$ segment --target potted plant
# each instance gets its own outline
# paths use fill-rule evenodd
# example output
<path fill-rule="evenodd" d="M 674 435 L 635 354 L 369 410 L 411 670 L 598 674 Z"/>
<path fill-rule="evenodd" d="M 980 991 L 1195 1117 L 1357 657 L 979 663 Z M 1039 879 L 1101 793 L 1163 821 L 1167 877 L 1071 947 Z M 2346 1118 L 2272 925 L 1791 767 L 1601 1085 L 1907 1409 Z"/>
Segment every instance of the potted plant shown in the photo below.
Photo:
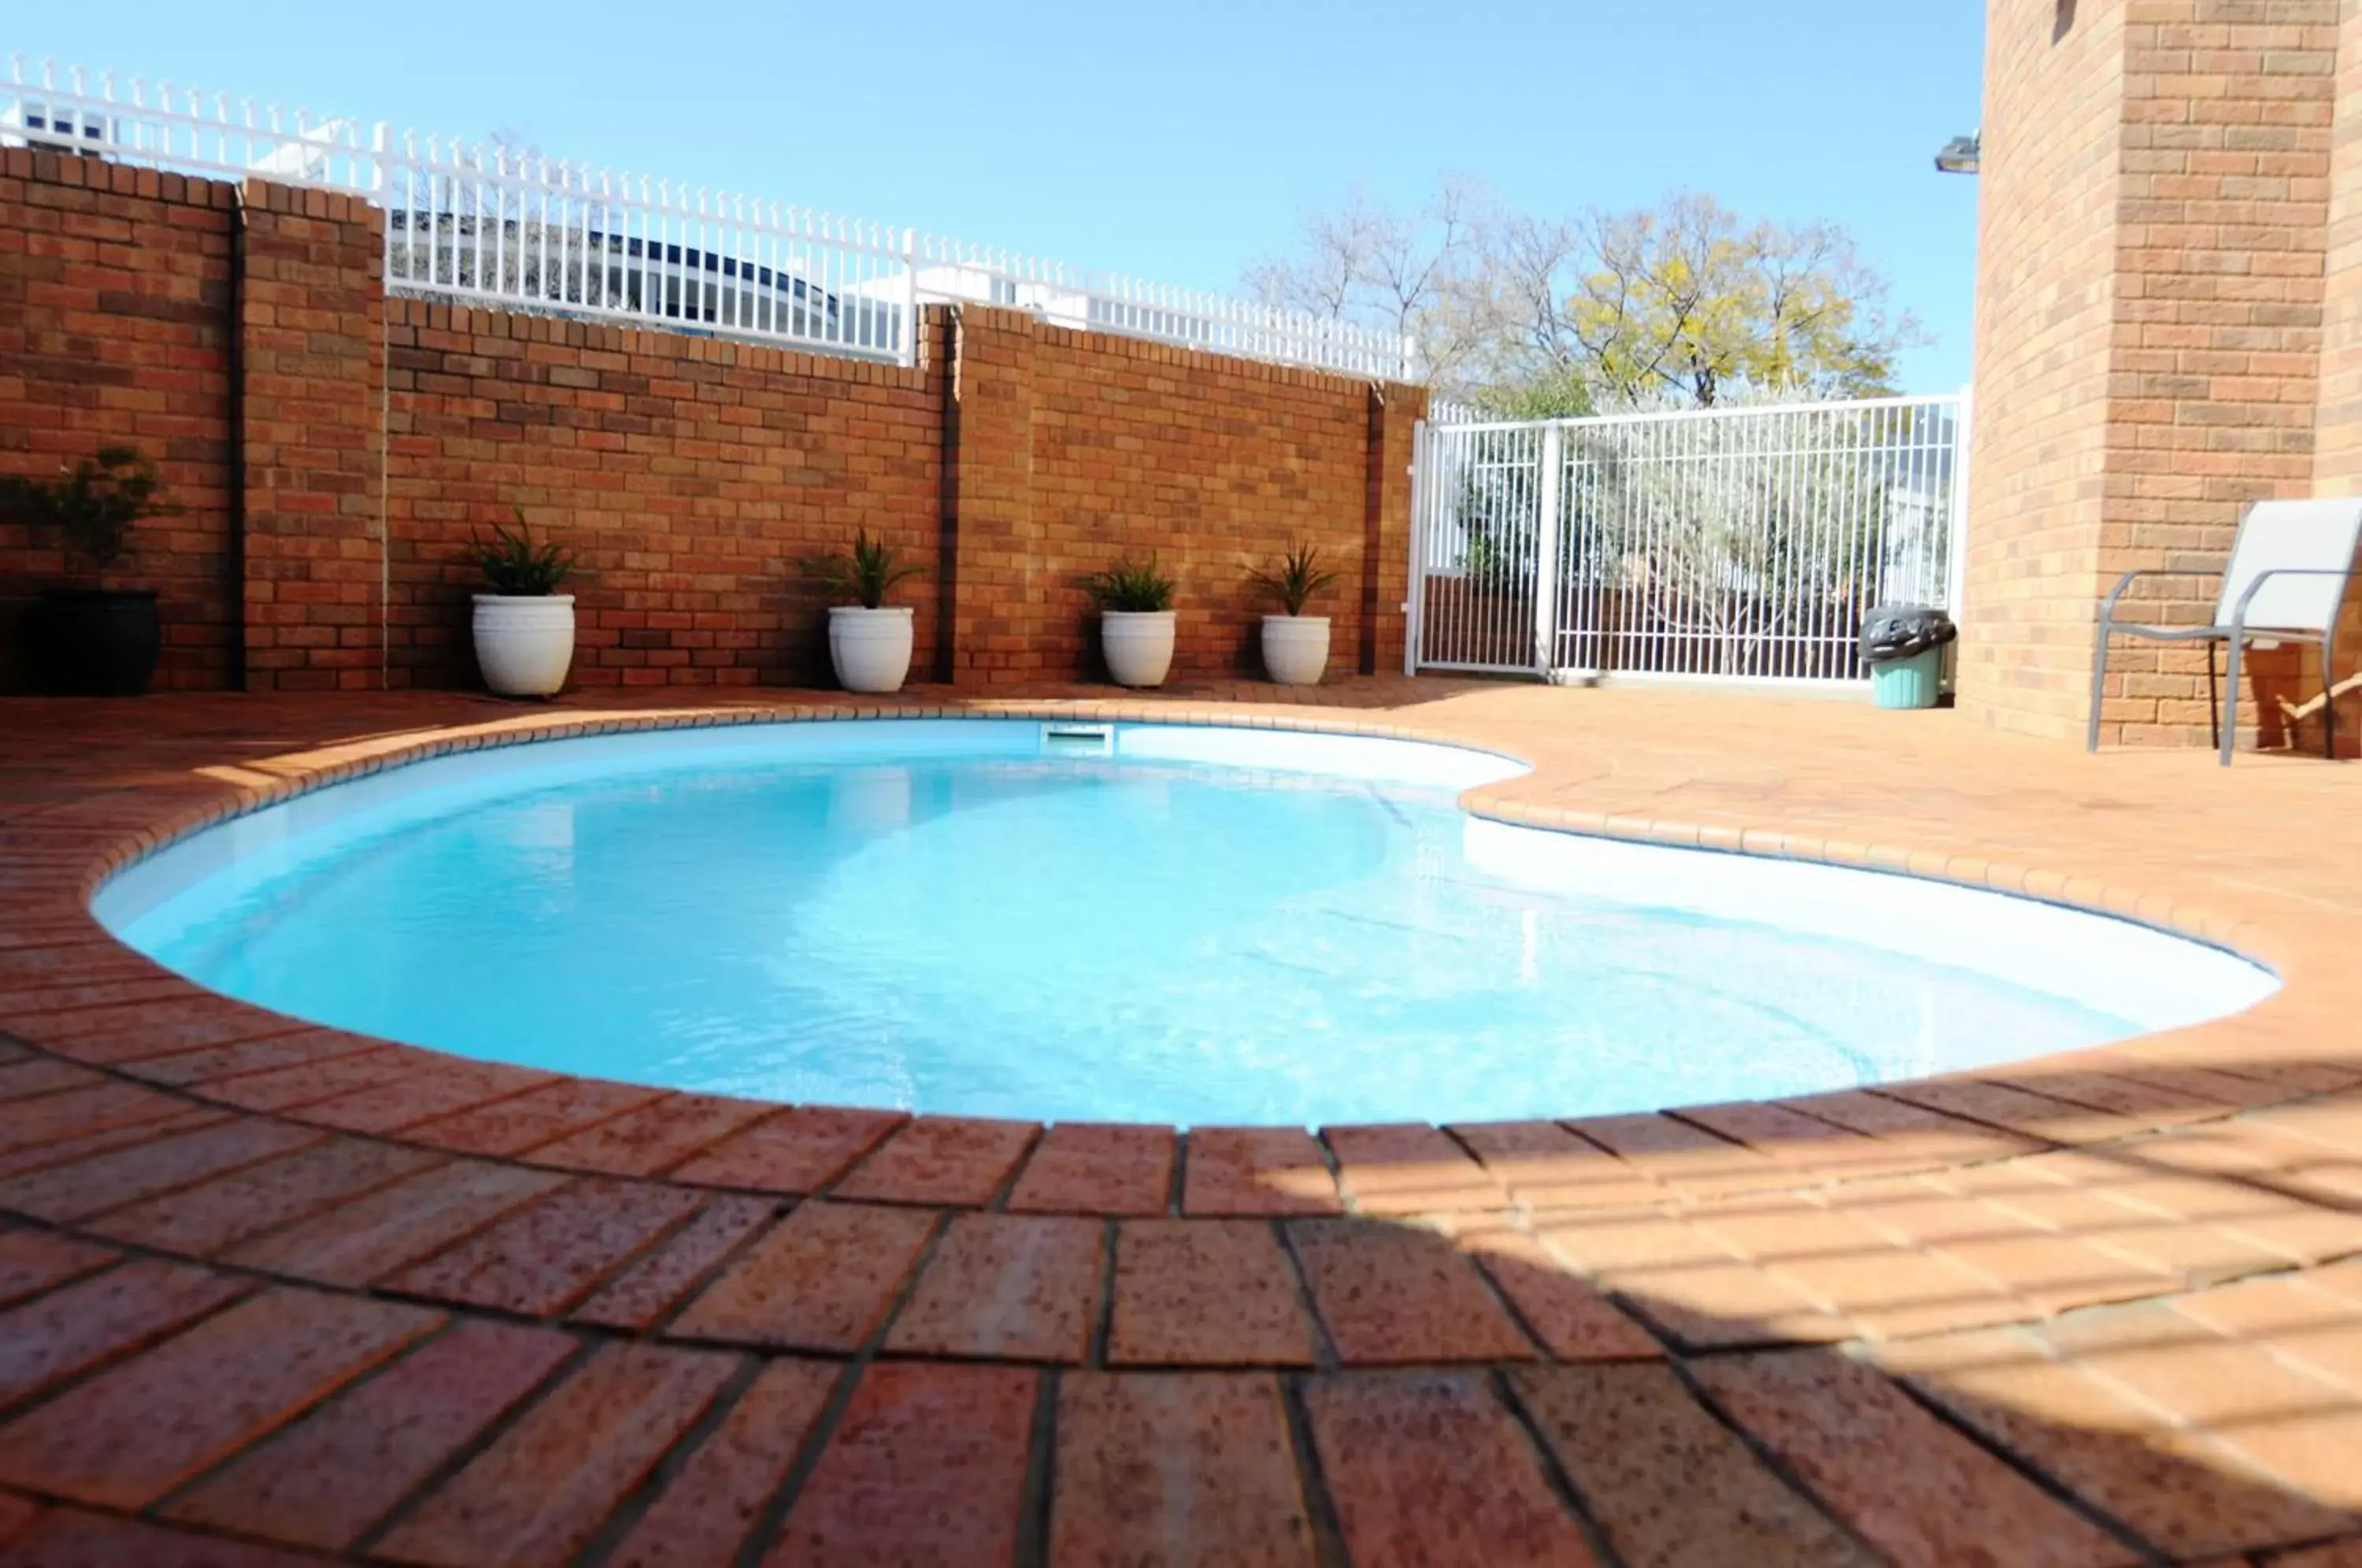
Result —
<path fill-rule="evenodd" d="M 1128 687 L 1144 688 L 1161 685 L 1168 672 L 1175 644 L 1175 613 L 1171 608 L 1175 581 L 1157 573 L 1153 555 L 1145 563 L 1126 558 L 1087 580 L 1087 588 L 1101 609 L 1101 642 L 1107 664 L 1116 683 Z"/>
<path fill-rule="evenodd" d="M 1284 555 L 1275 571 L 1251 570 L 1251 580 L 1282 606 L 1282 613 L 1264 615 L 1262 626 L 1262 651 L 1267 672 L 1275 682 L 1286 685 L 1315 685 L 1322 679 L 1331 642 L 1330 618 L 1303 613 L 1313 596 L 1339 578 L 1339 572 L 1319 568 L 1318 548 L 1308 542 L 1298 542 Z"/>
<path fill-rule="evenodd" d="M 574 598 L 556 591 L 575 569 L 572 552 L 554 543 L 535 544 L 520 507 L 515 532 L 495 524 L 491 538 L 473 537 L 468 554 L 490 590 L 473 594 L 473 643 L 486 687 L 497 696 L 547 697 L 561 690 L 569 668 L 575 643 Z"/>
<path fill-rule="evenodd" d="M 61 695 L 136 696 L 146 690 L 161 646 L 157 591 L 105 587 L 104 576 L 131 551 L 130 530 L 139 520 L 174 511 L 159 501 L 160 480 L 152 464 L 130 446 L 108 446 L 49 480 L 17 475 L 0 480 L 0 517 L 29 527 L 56 529 L 67 554 L 86 561 L 98 585 L 45 590 L 32 622 L 31 666 L 37 686 Z"/>
<path fill-rule="evenodd" d="M 881 694 L 899 691 L 907 678 L 912 652 L 914 611 L 910 607 L 886 606 L 885 597 L 901 581 L 925 575 L 922 567 L 896 564 L 893 548 L 881 537 L 873 540 L 864 529 L 857 532 L 852 552 L 807 559 L 804 569 L 836 593 L 852 598 L 855 602 L 829 607 L 829 650 L 837 679 L 849 692 Z"/>

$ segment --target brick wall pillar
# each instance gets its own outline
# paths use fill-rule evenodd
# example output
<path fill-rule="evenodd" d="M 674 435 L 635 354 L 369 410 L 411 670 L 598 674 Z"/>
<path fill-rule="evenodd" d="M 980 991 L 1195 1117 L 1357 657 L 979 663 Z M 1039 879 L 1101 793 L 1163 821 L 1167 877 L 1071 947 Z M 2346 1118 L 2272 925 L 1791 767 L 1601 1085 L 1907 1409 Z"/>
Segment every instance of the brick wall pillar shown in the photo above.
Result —
<path fill-rule="evenodd" d="M 943 675 L 955 684 L 985 686 L 1041 679 L 1050 676 L 1033 624 L 1042 596 L 1036 578 L 1040 551 L 1033 523 L 1032 435 L 1036 336 L 1032 319 L 1017 312 L 965 304 L 950 311 L 945 446 L 946 500 Z"/>
<path fill-rule="evenodd" d="M 381 213 L 359 198 L 257 182 L 243 187 L 237 298 L 238 435 L 243 462 L 240 555 L 244 601 L 244 672 L 248 690 L 376 689 L 386 680 L 385 392 Z"/>
<path fill-rule="evenodd" d="M 2347 4 L 2341 13 L 2334 83 L 2334 116 L 2332 124 L 2319 409 L 2315 430 L 2314 480 L 2316 494 L 2362 495 L 2362 5 Z M 2334 656 L 2341 751 L 2350 756 L 2362 749 L 2362 582 L 2350 591 Z M 2320 684 L 2309 667 L 2295 696 L 2300 744 L 2309 744 Z"/>
<path fill-rule="evenodd" d="M 2249 501 L 2312 491 L 2338 0 L 1992 0 L 1989 18 L 1977 354 L 1978 421 L 1972 471 L 1960 705 L 2003 728 L 2079 737 L 2087 715 L 2092 629 L 2098 599 L 2124 570 L 2160 567 L 2180 574 L 2144 585 L 2138 613 L 2168 623 L 2199 623 L 2211 616 L 2219 567 Z M 2103 739 L 2130 745 L 2203 742 L 2209 721 L 2202 651 L 2121 643 L 2102 707 Z M 2292 658 L 2260 658 L 2246 724 L 2269 743 L 2285 737 L 2282 700 L 2298 680 Z"/>
<path fill-rule="evenodd" d="M 1370 388 L 1371 417 L 1363 574 L 1363 631 L 1357 668 L 1363 674 L 1398 672 L 1402 668 L 1406 637 L 1412 516 L 1411 484 L 1414 427 L 1427 414 L 1429 397 L 1426 388 L 1383 382 Z"/>

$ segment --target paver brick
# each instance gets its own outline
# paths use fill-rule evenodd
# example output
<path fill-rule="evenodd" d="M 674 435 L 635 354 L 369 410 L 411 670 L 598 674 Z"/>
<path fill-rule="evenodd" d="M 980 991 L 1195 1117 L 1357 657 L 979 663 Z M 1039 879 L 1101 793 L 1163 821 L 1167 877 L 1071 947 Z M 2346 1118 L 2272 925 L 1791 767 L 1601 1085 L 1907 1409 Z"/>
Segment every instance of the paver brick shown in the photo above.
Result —
<path fill-rule="evenodd" d="M 723 1194 L 712 1199 L 692 1220 L 570 1311 L 574 1320 L 621 1329 L 646 1330 L 661 1320 L 704 1281 L 710 1272 L 771 1219 L 777 1206 L 772 1199 Z"/>
<path fill-rule="evenodd" d="M 833 1197 L 899 1203 L 979 1206 L 988 1201 L 1006 1183 L 1040 1131 L 1036 1124 L 983 1119 L 920 1117 L 906 1123 L 838 1184 Z"/>
<path fill-rule="evenodd" d="M 1535 1209 L 1600 1207 L 1663 1201 L 1672 1196 L 1639 1171 L 1552 1121 L 1455 1123 L 1451 1132 L 1476 1154 L 1486 1171 L 1505 1186 L 1514 1198 Z"/>
<path fill-rule="evenodd" d="M 53 1232 L 18 1230 L 0 1231 L 0 1307 L 5 1307 L 111 1263 L 122 1254 L 87 1241 Z"/>
<path fill-rule="evenodd" d="M 1562 1361 L 1580 1362 L 1655 1358 L 1664 1351 L 1650 1333 L 1526 1233 L 1482 1226 L 1459 1232 L 1454 1239 L 1509 1301 L 1552 1357 Z"/>
<path fill-rule="evenodd" d="M 543 1330 L 480 1320 L 461 1320 L 370 1379 L 335 1397 L 305 1417 L 265 1440 L 167 1507 L 170 1517 L 327 1550 L 348 1548 L 468 1444 L 514 1407 L 579 1348 L 570 1337 Z"/>
<path fill-rule="evenodd" d="M 105 1273 L 86 1276 L 0 1315 L 0 1405 L 14 1404 L 109 1358 L 138 1351 L 252 1291 L 251 1282 L 182 1264 L 135 1258 Z"/>
<path fill-rule="evenodd" d="M 674 1177 L 687 1182 L 797 1195 L 822 1190 L 907 1120 L 901 1113 L 822 1107 L 797 1107 L 760 1121 L 705 1151 L 678 1169 Z"/>
<path fill-rule="evenodd" d="M 1222 1568 L 1240 1563 L 1308 1568 L 1317 1561 L 1279 1386 L 1270 1375 L 1220 1373 L 1173 1374 L 1073 1372 L 1064 1375 L 1059 1390 L 1050 1561 L 1054 1568 L 1091 1568 L 1109 1563 L 1159 1563 L 1170 1568 Z"/>
<path fill-rule="evenodd" d="M 419 1174 L 303 1222 L 241 1243 L 225 1255 L 226 1261 L 346 1286 L 363 1285 L 432 1253 L 563 1184 L 562 1175 L 480 1162 L 457 1161 Z"/>
<path fill-rule="evenodd" d="M 514 1154 L 538 1144 L 551 1143 L 658 1099 L 664 1090 L 592 1079 L 563 1078 L 523 1093 L 436 1118 L 404 1129 L 405 1139 L 460 1152 L 490 1156 Z"/>
<path fill-rule="evenodd" d="M 83 1219 L 111 1208 L 277 1156 L 321 1141 L 322 1134 L 300 1126 L 252 1118 L 234 1120 L 155 1137 L 140 1143 L 0 1182 L 0 1206 L 62 1222 Z"/>
<path fill-rule="evenodd" d="M 1608 1544 L 1630 1568 L 1721 1568 L 1724 1564 L 1838 1565 L 1868 1568 L 1874 1559 L 1758 1460 L 1738 1436 L 1696 1403 L 1672 1371 L 1657 1364 L 1520 1369 L 1510 1375 L 1518 1398 L 1600 1525 Z"/>
<path fill-rule="evenodd" d="M 1537 1353 L 1494 1297 L 1475 1266 L 1443 1236 L 1403 1225 L 1340 1219 L 1289 1221 L 1287 1233 L 1318 1313 L 1341 1361 L 1347 1365 L 1529 1360 Z"/>
<path fill-rule="evenodd" d="M 1868 1540 L 1904 1568 L 1935 1568 L 1980 1558 L 2030 1568 L 2078 1568 L 2134 1562 L 2131 1551 L 1920 1408 L 1874 1370 L 1825 1351 L 1790 1351 L 1710 1358 L 1692 1364 L 1693 1373 L 1714 1398 Z"/>
<path fill-rule="evenodd" d="M 1024 1369 L 951 1364 L 878 1363 L 866 1369 L 764 1562 L 767 1568 L 854 1568 L 923 1562 L 933 1568 L 1001 1567 L 1014 1558 L 1039 1375 Z"/>
<path fill-rule="evenodd" d="M 966 1213 L 954 1217 L 889 1332 L 886 1348 L 897 1353 L 1079 1363 L 1085 1359 L 1097 1317 L 1103 1264 L 1103 1221 L 1077 1217 Z"/>
<path fill-rule="evenodd" d="M 399 1519 L 375 1545 L 375 1552 L 398 1562 L 466 1568 L 490 1561 L 524 1568 L 565 1565 L 595 1535 L 621 1500 L 643 1482 L 674 1443 L 702 1416 L 741 1364 L 735 1356 L 640 1344 L 611 1343 L 599 1350 L 449 1479 Z"/>
<path fill-rule="evenodd" d="M 2278 1484 L 2238 1453 L 2203 1434 L 2179 1430 L 2088 1372 L 2047 1354 L 2036 1334 L 2003 1330 L 1881 1347 L 1879 1361 L 1973 1430 L 2177 1558 L 2246 1551 L 2316 1538 L 2342 1528 L 2341 1515 Z"/>
<path fill-rule="evenodd" d="M 706 1564 L 733 1562 L 753 1532 L 759 1512 L 783 1480 L 830 1398 L 843 1369 L 833 1364 L 781 1358 L 767 1363 L 717 1428 L 698 1445 L 606 1561 L 611 1568 L 701 1568 Z"/>
<path fill-rule="evenodd" d="M 367 1140 L 346 1138 L 319 1143 L 273 1160 L 110 1211 L 88 1222 L 93 1231 L 131 1243 L 189 1255 L 207 1255 L 254 1234 L 309 1216 L 424 1169 L 436 1161 L 432 1154 Z"/>
<path fill-rule="evenodd" d="M 1008 1202 L 1010 1211 L 1143 1217 L 1164 1214 L 1167 1210 L 1176 1154 L 1176 1134 L 1169 1128 L 1121 1124 L 1063 1123 L 1052 1126 L 1035 1147 Z"/>
<path fill-rule="evenodd" d="M 0 1480 L 99 1506 L 137 1509 L 432 1330 L 441 1319 L 420 1308 L 281 1288 L 249 1298 L 160 1345 L 76 1386 L 0 1430 Z"/>
<path fill-rule="evenodd" d="M 1220 1220 L 1147 1220 L 1123 1222 L 1119 1228 L 1115 1272 L 1115 1299 L 1108 1358 L 1113 1365 L 1309 1365 L 1313 1360 L 1312 1331 L 1297 1297 L 1295 1275 L 1277 1238 L 1264 1221 Z"/>
<path fill-rule="evenodd" d="M 1331 1374 L 1310 1381 L 1303 1400 L 1347 1550 L 1358 1568 L 1436 1563 L 1485 1563 L 1489 1568 L 1580 1568 L 1598 1562 L 1583 1532 L 1553 1490 L 1514 1418 L 1499 1404 L 1481 1373 Z"/>
<path fill-rule="evenodd" d="M 523 1152 L 534 1163 L 625 1176 L 648 1176 L 669 1170 L 767 1113 L 770 1108 L 759 1102 L 677 1092 Z"/>
<path fill-rule="evenodd" d="M 51 1508 L 0 1548 L 0 1568 L 142 1568 L 168 1564 L 172 1568 L 315 1568 L 322 1560 L 311 1553 L 174 1529 L 164 1526 L 68 1508 Z"/>
<path fill-rule="evenodd" d="M 1357 1212 L 1374 1216 L 1407 1215 L 1499 1208 L 1507 1198 L 1501 1185 L 1445 1133 L 1424 1122 L 1324 1128 L 1322 1136 L 1335 1158 L 1344 1190 Z"/>
<path fill-rule="evenodd" d="M 1189 1215 L 1285 1215 L 1337 1213 L 1342 1206 L 1319 1144 L 1308 1132 L 1289 1128 L 1197 1128 L 1187 1135 L 1183 1209 Z"/>
<path fill-rule="evenodd" d="M 669 1331 L 685 1337 L 774 1347 L 848 1353 L 860 1348 L 873 1335 L 936 1225 L 933 1213 L 915 1209 L 815 1200 L 804 1203 L 745 1252 L 679 1314 Z"/>
<path fill-rule="evenodd" d="M 384 1288 L 531 1316 L 544 1316 L 560 1310 L 589 1292 L 602 1276 L 693 1212 L 701 1200 L 693 1191 L 655 1183 L 591 1176 L 548 1195 L 450 1248 L 384 1279 Z"/>

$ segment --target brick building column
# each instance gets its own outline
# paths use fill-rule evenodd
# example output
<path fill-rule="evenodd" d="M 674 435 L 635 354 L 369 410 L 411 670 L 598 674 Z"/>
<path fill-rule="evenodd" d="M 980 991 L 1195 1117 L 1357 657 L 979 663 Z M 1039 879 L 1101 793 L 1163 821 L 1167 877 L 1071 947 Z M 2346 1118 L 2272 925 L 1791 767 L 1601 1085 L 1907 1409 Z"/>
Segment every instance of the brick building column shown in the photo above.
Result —
<path fill-rule="evenodd" d="M 385 392 L 382 214 L 359 198 L 254 181 L 242 188 L 237 293 L 237 432 L 243 471 L 239 550 L 244 604 L 244 672 L 248 690 L 377 689 L 386 681 Z"/>
<path fill-rule="evenodd" d="M 1411 548 L 1413 434 L 1418 422 L 1426 416 L 1429 402 L 1427 388 L 1396 383 L 1376 383 L 1370 390 L 1370 431 L 1363 573 L 1362 636 L 1356 668 L 1363 674 L 1397 673 L 1403 667 Z"/>
<path fill-rule="evenodd" d="M 1021 312 L 963 304 L 950 309 L 945 447 L 947 516 L 944 574 L 948 601 L 944 607 L 945 678 L 959 685 L 994 685 L 1042 679 L 1048 674 L 1032 624 L 1039 591 L 1034 580 L 1037 542 L 1032 515 L 1033 322 Z"/>
<path fill-rule="evenodd" d="M 2087 713 L 2092 632 L 2098 600 L 2123 571 L 2139 567 L 2180 570 L 2146 586 L 2139 613 L 2168 622 L 2202 622 L 2212 613 L 2215 581 L 2200 574 L 2224 559 L 2244 505 L 2256 498 L 2312 493 L 2339 0 L 1992 0 L 1989 14 L 1976 363 L 1978 414 L 1971 467 L 1960 706 L 1997 726 L 2060 738 L 2080 737 Z M 2128 745 L 2203 742 L 2208 723 L 2203 652 L 2127 642 L 2112 657 L 2103 736 Z M 2280 699 L 2298 684 L 2293 658 L 2263 658 L 2257 667 L 2266 741 L 2282 736 Z"/>

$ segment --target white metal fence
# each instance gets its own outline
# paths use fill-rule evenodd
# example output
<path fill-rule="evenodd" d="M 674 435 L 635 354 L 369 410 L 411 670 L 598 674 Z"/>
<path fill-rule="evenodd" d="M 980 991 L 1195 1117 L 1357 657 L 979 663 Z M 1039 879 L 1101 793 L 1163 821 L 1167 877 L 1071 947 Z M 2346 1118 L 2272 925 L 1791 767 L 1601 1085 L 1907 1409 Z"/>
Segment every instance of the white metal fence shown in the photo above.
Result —
<path fill-rule="evenodd" d="M 1957 606 L 1968 409 L 1965 394 L 1525 422 L 1426 423 L 1418 430 L 1407 668 L 1532 673 L 1555 679 L 1608 675 L 1825 683 L 1865 679 L 1858 642 L 1866 612 L 1882 602 Z"/>
<path fill-rule="evenodd" d="M 926 302 L 967 301 L 1023 308 L 1056 324 L 1350 374 L 1407 379 L 1412 374 L 1408 342 L 1393 335 L 1282 309 L 659 180 L 588 168 L 515 148 L 479 145 L 132 80 L 119 94 L 113 77 L 43 67 L 30 78 L 16 59 L 0 91 L 0 144 L 54 147 L 171 171 L 233 179 L 250 175 L 361 194 L 386 211 L 386 278 L 392 291 L 469 304 L 663 326 L 906 363 L 914 361 L 916 308 Z"/>

